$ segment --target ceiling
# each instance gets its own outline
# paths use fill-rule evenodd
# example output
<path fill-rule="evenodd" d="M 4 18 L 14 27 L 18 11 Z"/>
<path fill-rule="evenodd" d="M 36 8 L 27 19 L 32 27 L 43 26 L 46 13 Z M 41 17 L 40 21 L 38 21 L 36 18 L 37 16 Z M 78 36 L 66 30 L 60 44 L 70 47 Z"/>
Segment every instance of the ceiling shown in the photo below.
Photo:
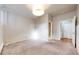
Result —
<path fill-rule="evenodd" d="M 76 10 L 76 5 L 74 4 L 54 4 L 50 5 L 49 9 L 47 11 L 50 15 L 51 13 L 53 17 L 54 16 L 64 13 Z"/>
<path fill-rule="evenodd" d="M 76 5 L 75 4 L 50 4 L 50 6 L 48 7 L 48 9 L 45 11 L 47 14 L 51 14 L 52 16 L 55 16 L 66 12 L 72 11 L 76 9 Z M 6 4 L 6 5 L 4 5 L 6 7 L 6 10 L 9 10 L 14 12 L 18 12 L 20 14 L 24 15 L 25 16 L 30 18 L 38 18 L 32 14 L 32 12 L 31 9 L 29 7 L 32 7 L 30 6 L 28 7 L 28 4 L 25 5 L 25 4 Z M 30 5 L 32 5 L 30 4 Z"/>

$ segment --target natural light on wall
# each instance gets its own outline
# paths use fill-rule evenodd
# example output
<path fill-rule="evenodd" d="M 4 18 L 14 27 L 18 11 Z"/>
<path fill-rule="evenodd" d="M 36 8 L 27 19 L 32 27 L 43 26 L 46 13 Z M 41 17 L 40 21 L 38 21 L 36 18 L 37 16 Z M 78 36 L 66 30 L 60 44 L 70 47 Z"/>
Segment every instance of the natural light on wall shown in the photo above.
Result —
<path fill-rule="evenodd" d="M 34 32 L 33 30 L 31 36 L 33 40 L 38 40 L 39 38 L 38 31 L 34 30 Z"/>

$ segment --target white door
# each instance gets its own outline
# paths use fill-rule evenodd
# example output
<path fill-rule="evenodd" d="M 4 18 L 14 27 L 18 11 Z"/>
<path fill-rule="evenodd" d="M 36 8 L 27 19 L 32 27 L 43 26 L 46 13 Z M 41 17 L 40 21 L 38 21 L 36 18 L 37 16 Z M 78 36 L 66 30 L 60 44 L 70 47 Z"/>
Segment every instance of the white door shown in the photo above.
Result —
<path fill-rule="evenodd" d="M 76 16 L 74 16 L 72 22 L 72 41 L 74 48 L 75 46 L 75 25 L 76 21 L 75 23 L 76 19 Z"/>

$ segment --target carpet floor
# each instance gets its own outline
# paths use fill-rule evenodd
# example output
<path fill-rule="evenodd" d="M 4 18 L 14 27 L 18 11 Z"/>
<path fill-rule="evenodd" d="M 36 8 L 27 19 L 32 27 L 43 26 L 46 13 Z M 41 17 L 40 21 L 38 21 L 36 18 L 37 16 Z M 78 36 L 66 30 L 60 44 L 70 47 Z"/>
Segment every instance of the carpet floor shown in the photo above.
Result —
<path fill-rule="evenodd" d="M 2 53 L 2 55 L 77 55 L 78 54 L 76 50 L 73 46 L 71 42 L 57 41 L 47 42 L 43 42 L 35 41 L 25 40 L 27 41 L 23 41 L 12 44 L 5 46 L 4 47 Z"/>

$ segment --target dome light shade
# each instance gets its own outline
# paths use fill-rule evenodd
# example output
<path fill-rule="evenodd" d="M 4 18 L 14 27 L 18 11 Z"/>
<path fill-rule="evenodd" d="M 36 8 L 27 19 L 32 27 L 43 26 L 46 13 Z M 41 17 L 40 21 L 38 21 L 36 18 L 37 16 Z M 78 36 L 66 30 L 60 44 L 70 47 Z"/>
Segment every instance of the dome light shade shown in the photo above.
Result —
<path fill-rule="evenodd" d="M 31 10 L 33 15 L 37 16 L 41 16 L 44 15 L 45 11 L 50 7 L 50 4 L 29 4 L 26 6 L 30 9 L 28 10 Z"/>
<path fill-rule="evenodd" d="M 42 16 L 44 13 L 44 9 L 42 5 L 33 5 L 32 11 L 33 15 L 38 16 Z"/>
<path fill-rule="evenodd" d="M 44 13 L 44 11 L 40 9 L 36 9 L 32 11 L 33 15 L 38 16 L 42 16 Z"/>

